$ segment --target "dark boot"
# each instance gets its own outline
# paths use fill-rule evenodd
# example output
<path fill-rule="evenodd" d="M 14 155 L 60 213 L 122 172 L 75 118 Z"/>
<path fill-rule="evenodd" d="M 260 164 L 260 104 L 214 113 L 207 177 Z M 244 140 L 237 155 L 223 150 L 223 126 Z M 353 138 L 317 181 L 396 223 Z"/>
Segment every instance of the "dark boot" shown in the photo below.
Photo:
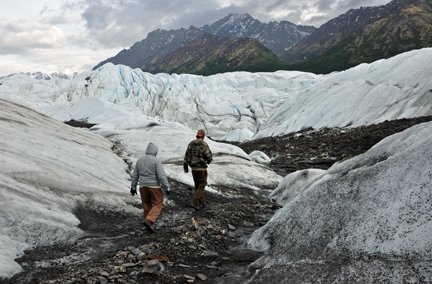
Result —
<path fill-rule="evenodd" d="M 151 232 L 149 233 L 155 233 L 155 230 L 153 226 L 151 221 L 146 219 L 143 223 L 146 228 Z"/>

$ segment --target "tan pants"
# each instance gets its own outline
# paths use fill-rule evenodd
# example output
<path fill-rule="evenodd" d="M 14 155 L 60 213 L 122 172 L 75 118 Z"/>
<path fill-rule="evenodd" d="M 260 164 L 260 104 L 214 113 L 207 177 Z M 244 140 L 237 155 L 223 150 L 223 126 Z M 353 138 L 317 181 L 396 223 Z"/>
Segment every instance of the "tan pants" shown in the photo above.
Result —
<path fill-rule="evenodd" d="M 159 214 L 162 209 L 164 197 L 161 188 L 140 187 L 140 193 L 143 206 L 144 210 L 144 220 L 149 220 L 153 222 L 154 223 Z"/>
<path fill-rule="evenodd" d="M 207 170 L 192 170 L 192 174 L 195 186 L 195 193 L 192 202 L 195 205 L 205 205 L 205 198 L 204 200 L 205 192 L 205 187 L 207 184 L 207 180 L 208 174 Z"/>

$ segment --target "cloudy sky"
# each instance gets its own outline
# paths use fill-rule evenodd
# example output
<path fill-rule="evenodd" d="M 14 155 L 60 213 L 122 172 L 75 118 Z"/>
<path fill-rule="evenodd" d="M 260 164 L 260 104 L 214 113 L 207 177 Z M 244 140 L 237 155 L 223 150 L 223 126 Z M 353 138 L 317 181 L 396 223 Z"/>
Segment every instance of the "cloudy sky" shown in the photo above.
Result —
<path fill-rule="evenodd" d="M 0 77 L 12 73 L 41 71 L 46 73 L 57 72 L 79 72 L 90 70 L 101 61 L 113 56 L 123 49 L 127 49 L 136 42 L 146 38 L 148 33 L 158 28 L 166 30 L 184 28 L 189 28 L 191 24 L 199 28 L 206 24 L 211 24 L 231 13 L 248 13 L 253 17 L 263 22 L 287 20 L 295 24 L 312 25 L 317 27 L 352 8 L 363 6 L 376 6 L 386 4 L 391 0 L 192 0 L 69 0 L 65 1 L 53 0 L 15 0 L 11 1 L 3 1 L 0 11 Z"/>

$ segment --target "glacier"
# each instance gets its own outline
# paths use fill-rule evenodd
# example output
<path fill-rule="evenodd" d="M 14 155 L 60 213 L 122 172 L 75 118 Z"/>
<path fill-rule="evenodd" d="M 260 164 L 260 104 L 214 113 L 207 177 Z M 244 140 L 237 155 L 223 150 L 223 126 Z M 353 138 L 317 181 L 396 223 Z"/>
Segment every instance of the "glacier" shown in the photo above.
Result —
<path fill-rule="evenodd" d="M 251 265 L 259 273 L 251 278 L 251 283 L 277 283 L 295 283 L 295 273 L 290 273 L 294 267 L 307 270 L 314 276 L 313 281 L 329 283 L 345 283 L 353 281 L 363 283 L 389 282 L 394 283 L 428 283 L 432 281 L 430 270 L 432 263 L 432 240 L 430 236 L 432 229 L 432 123 L 423 123 L 384 139 L 364 154 L 333 166 L 324 173 L 318 172 L 310 177 L 310 183 L 281 208 L 267 224 L 256 231 L 248 241 L 248 247 L 266 254 Z M 317 274 L 317 270 L 331 271 L 333 266 L 339 267 L 328 276 L 325 272 Z M 292 191 L 289 186 L 282 185 L 288 193 Z M 295 178 L 300 173 L 294 173 Z"/>
<path fill-rule="evenodd" d="M 141 214 L 139 208 L 140 200 L 130 196 L 130 170 L 138 158 L 144 154 L 148 143 L 153 141 L 159 148 L 158 158 L 162 161 L 168 177 L 193 187 L 194 183 L 191 174 L 184 174 L 182 165 L 184 153 L 189 142 L 195 138 L 195 132 L 175 122 L 169 122 L 146 116 L 139 112 L 128 111 L 117 105 L 94 97 L 88 97 L 76 102 L 70 109 L 70 115 L 85 116 L 100 123 L 90 131 L 71 127 L 5 96 L 0 96 L 0 191 L 0 277 L 10 277 L 23 269 L 13 260 L 23 255 L 25 250 L 41 246 L 60 244 L 72 244 L 85 233 L 78 228 L 80 222 L 73 213 L 78 206 L 85 206 L 98 211 L 110 210 Z M 207 190 L 219 194 L 218 186 L 240 187 L 249 187 L 252 191 L 264 192 L 277 185 L 282 178 L 264 165 L 252 161 L 251 157 L 238 147 L 228 144 L 207 140 L 215 156 L 209 170 Z"/>
<path fill-rule="evenodd" d="M 319 267 L 331 268 L 335 259 L 352 257 L 346 265 L 338 264 L 339 270 L 331 276 L 333 281 L 342 283 L 347 279 L 379 279 L 378 272 L 383 271 L 396 283 L 402 283 L 404 273 L 413 279 L 430 277 L 431 189 L 431 123 L 422 124 L 387 138 L 364 154 L 336 165 L 324 172 L 299 172 L 286 177 L 279 176 L 265 165 L 273 159 L 259 151 L 248 153 L 224 141 L 243 141 L 286 134 L 306 129 L 328 127 L 355 127 L 395 119 L 432 115 L 432 85 L 431 77 L 432 49 L 425 48 L 327 75 L 288 71 L 269 73 L 234 72 L 208 76 L 165 74 L 154 75 L 120 65 L 107 64 L 93 71 L 84 72 L 71 79 L 53 80 L 38 80 L 22 73 L 0 78 L 0 214 L 0 277 L 9 277 L 23 269 L 14 260 L 22 255 L 26 249 L 58 243 L 71 243 L 83 234 L 73 211 L 76 206 L 83 203 L 103 211 L 106 207 L 139 215 L 138 201 L 129 195 L 130 168 L 143 152 L 149 141 L 159 146 L 159 156 L 169 178 L 193 186 L 192 177 L 184 173 L 180 165 L 188 142 L 193 139 L 197 129 L 204 128 L 212 139 L 206 139 L 215 155 L 214 163 L 210 165 L 208 190 L 221 195 L 217 186 L 244 186 L 273 198 L 283 206 L 267 225 L 256 231 L 248 243 L 248 247 L 267 253 L 251 265 L 251 280 L 287 279 L 277 270 L 308 266 L 312 280 L 320 280 Z M 70 120 L 85 121 L 96 125 L 88 130 L 72 128 L 61 122 Z M 415 276 L 406 259 L 414 262 L 421 273 Z M 397 270 L 390 270 L 388 263 L 393 261 Z"/>
<path fill-rule="evenodd" d="M 397 55 L 392 58 L 358 66 L 345 71 L 322 75 L 292 71 L 280 71 L 272 73 L 258 73 L 238 72 L 219 74 L 206 77 L 195 75 L 160 74 L 154 75 L 121 65 L 107 64 L 95 70 L 78 74 L 71 80 L 64 81 L 57 83 L 33 79 L 22 74 L 1 79 L 0 92 L 33 107 L 44 107 L 43 111 L 49 113 L 49 106 L 63 104 L 67 106 L 86 97 L 96 97 L 129 109 L 137 110 L 145 115 L 179 123 L 193 129 L 204 128 L 211 137 L 218 140 L 243 141 L 295 132 L 305 129 L 319 129 L 325 127 L 354 127 L 373 124 L 389 120 L 432 115 L 432 83 L 429 79 L 431 76 L 432 48 L 425 48 Z M 87 119 L 77 116 L 76 120 Z"/>

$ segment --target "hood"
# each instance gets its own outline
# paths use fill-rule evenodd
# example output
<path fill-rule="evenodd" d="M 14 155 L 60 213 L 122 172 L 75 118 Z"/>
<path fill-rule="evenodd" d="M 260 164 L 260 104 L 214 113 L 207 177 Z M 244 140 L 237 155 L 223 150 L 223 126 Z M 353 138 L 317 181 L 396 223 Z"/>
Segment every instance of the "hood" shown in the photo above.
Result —
<path fill-rule="evenodd" d="M 153 142 L 149 142 L 149 143 L 146 149 L 146 155 L 152 155 L 156 156 L 158 152 L 158 148 Z"/>

